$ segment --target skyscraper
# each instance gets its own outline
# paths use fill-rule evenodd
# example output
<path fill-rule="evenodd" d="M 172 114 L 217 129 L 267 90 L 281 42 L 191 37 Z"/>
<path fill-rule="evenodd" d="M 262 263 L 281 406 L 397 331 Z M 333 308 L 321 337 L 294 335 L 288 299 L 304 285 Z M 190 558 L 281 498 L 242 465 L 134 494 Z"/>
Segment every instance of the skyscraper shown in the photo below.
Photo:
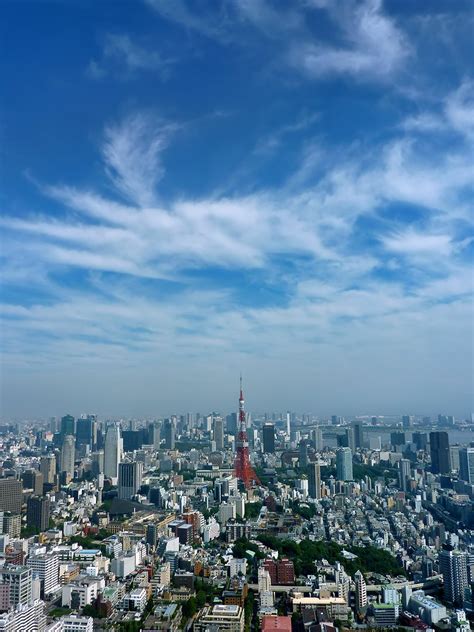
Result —
<path fill-rule="evenodd" d="M 349 447 L 341 447 L 336 452 L 336 464 L 337 480 L 344 481 L 349 481 L 353 480 L 353 475 L 352 452 Z"/>
<path fill-rule="evenodd" d="M 299 445 L 299 466 L 301 469 L 305 469 L 307 467 L 309 458 L 308 449 L 308 443 L 306 439 L 301 439 Z"/>
<path fill-rule="evenodd" d="M 363 425 L 362 421 L 356 420 L 358 421 L 354 421 L 352 425 L 354 441 L 354 448 L 362 448 L 364 444 L 363 435 Z"/>
<path fill-rule="evenodd" d="M 27 502 L 27 526 L 34 528 L 41 532 L 46 531 L 49 525 L 50 511 L 50 500 L 48 496 L 31 496 Z"/>
<path fill-rule="evenodd" d="M 118 470 L 118 497 L 121 499 L 130 499 L 135 495 L 141 486 L 143 473 L 143 463 L 135 461 L 131 463 L 120 463 Z"/>
<path fill-rule="evenodd" d="M 160 427 L 158 422 L 151 422 L 148 427 L 148 444 L 153 446 L 155 450 L 160 450 L 161 436 Z"/>
<path fill-rule="evenodd" d="M 75 452 L 75 437 L 69 434 L 63 438 L 63 441 L 61 451 L 61 472 L 65 472 L 70 478 L 74 478 Z"/>
<path fill-rule="evenodd" d="M 165 448 L 169 450 L 175 450 L 175 426 L 173 420 L 168 418 L 169 419 L 165 419 L 163 427 L 164 440 Z"/>
<path fill-rule="evenodd" d="M 43 475 L 44 479 L 44 483 L 53 484 L 55 480 L 56 472 L 56 458 L 54 454 L 49 454 L 41 457 L 40 462 L 40 470 Z"/>
<path fill-rule="evenodd" d="M 120 428 L 116 423 L 108 427 L 106 432 L 104 456 L 104 472 L 105 476 L 111 479 L 115 483 L 117 480 L 119 463 L 122 457 L 122 441 Z"/>
<path fill-rule="evenodd" d="M 286 414 L 286 433 L 289 438 L 291 435 L 291 413 L 288 411 Z"/>
<path fill-rule="evenodd" d="M 450 545 L 445 545 L 439 556 L 439 562 L 440 570 L 443 576 L 444 584 L 444 596 L 447 601 L 457 606 L 463 604 L 465 590 L 468 586 L 467 557 L 467 553 L 454 549 Z"/>
<path fill-rule="evenodd" d="M 308 470 L 308 494 L 310 498 L 317 499 L 321 499 L 321 485 L 320 466 L 320 462 L 309 463 Z"/>
<path fill-rule="evenodd" d="M 61 418 L 61 444 L 65 436 L 70 435 L 75 435 L 75 418 L 71 415 L 66 415 Z"/>
<path fill-rule="evenodd" d="M 213 438 L 216 444 L 216 450 L 221 451 L 224 449 L 224 424 L 223 420 L 220 416 L 216 416 L 213 420 Z"/>
<path fill-rule="evenodd" d="M 323 450 L 324 445 L 323 444 L 323 436 L 322 429 L 318 427 L 314 429 L 311 433 L 311 439 L 314 445 L 315 450 L 319 452 Z"/>
<path fill-rule="evenodd" d="M 228 434 L 236 435 L 238 431 L 237 415 L 238 414 L 234 412 L 226 416 L 226 430 Z"/>
<path fill-rule="evenodd" d="M 76 445 L 78 449 L 85 453 L 88 445 L 90 451 L 95 447 L 96 439 L 96 424 L 95 415 L 87 415 L 87 417 L 82 417 L 77 420 L 76 431 Z"/>
<path fill-rule="evenodd" d="M 450 472 L 450 461 L 449 440 L 448 433 L 444 431 L 434 431 L 430 433 L 431 469 L 433 473 L 446 474 Z"/>
<path fill-rule="evenodd" d="M 408 482 L 410 478 L 411 472 L 411 463 L 409 459 L 401 459 L 399 462 L 399 481 L 400 489 L 404 491 L 408 491 Z"/>
<path fill-rule="evenodd" d="M 275 427 L 273 423 L 268 422 L 263 425 L 262 431 L 263 443 L 263 452 L 267 454 L 275 452 Z"/>
<path fill-rule="evenodd" d="M 459 466 L 460 464 L 459 476 L 461 479 L 471 484 L 474 484 L 474 447 L 468 447 L 462 448 L 459 452 Z"/>

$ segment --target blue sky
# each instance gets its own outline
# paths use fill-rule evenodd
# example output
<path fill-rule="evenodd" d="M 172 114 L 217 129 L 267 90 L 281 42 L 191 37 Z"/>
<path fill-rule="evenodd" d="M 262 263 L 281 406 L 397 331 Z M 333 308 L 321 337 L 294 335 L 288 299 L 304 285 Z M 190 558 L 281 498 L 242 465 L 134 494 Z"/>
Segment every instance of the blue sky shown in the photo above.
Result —
<path fill-rule="evenodd" d="M 244 372 L 250 409 L 311 411 L 316 414 L 451 413 L 465 417 L 473 408 L 472 252 L 473 146 L 474 140 L 473 9 L 468 1 L 268 0 L 72 2 L 4 2 L 1 67 L 3 86 L 0 110 L 2 272 L 2 416 L 36 416 L 93 411 L 106 415 L 156 415 L 173 411 L 233 408 L 239 371 Z"/>

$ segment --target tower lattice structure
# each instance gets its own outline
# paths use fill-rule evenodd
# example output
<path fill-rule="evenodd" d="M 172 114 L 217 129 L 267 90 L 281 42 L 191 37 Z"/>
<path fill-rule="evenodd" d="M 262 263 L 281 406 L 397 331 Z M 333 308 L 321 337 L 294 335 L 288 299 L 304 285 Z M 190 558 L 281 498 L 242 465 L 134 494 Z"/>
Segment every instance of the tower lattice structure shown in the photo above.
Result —
<path fill-rule="evenodd" d="M 250 462 L 249 449 L 249 443 L 247 434 L 246 419 L 244 404 L 244 399 L 242 385 L 242 378 L 240 378 L 239 414 L 239 424 L 236 445 L 235 475 L 244 485 L 247 490 L 255 484 L 259 484 L 260 482 Z"/>

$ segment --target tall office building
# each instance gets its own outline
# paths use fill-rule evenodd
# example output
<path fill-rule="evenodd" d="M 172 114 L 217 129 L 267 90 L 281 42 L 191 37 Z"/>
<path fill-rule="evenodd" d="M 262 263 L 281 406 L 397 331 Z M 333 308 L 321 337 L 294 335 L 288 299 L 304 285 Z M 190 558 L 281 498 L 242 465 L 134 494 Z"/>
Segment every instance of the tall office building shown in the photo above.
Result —
<path fill-rule="evenodd" d="M 422 450 L 426 451 L 428 443 L 428 437 L 427 433 L 423 432 L 414 432 L 412 436 L 413 438 L 413 443 L 414 443 L 417 450 Z"/>
<path fill-rule="evenodd" d="M 130 463 L 120 463 L 118 473 L 118 497 L 121 499 L 130 499 L 137 493 L 142 484 L 143 470 L 143 463 L 138 461 Z"/>
<path fill-rule="evenodd" d="M 301 469 L 305 469 L 308 465 L 309 459 L 308 447 L 308 443 L 306 439 L 302 439 L 299 444 L 299 466 Z"/>
<path fill-rule="evenodd" d="M 55 483 L 56 469 L 56 458 L 54 454 L 49 454 L 41 457 L 40 462 L 40 470 L 43 475 L 44 479 L 44 483 L 51 484 Z"/>
<path fill-rule="evenodd" d="M 43 495 L 43 483 L 44 479 L 43 474 L 39 471 L 35 469 L 30 469 L 23 472 L 22 477 L 23 485 L 24 489 L 31 489 L 35 495 Z"/>
<path fill-rule="evenodd" d="M 321 486 L 320 463 L 317 462 L 309 464 L 308 469 L 308 494 L 310 498 L 317 499 L 321 499 Z"/>
<path fill-rule="evenodd" d="M 175 425 L 173 420 L 168 418 L 169 419 L 165 419 L 163 427 L 165 448 L 169 450 L 175 450 Z"/>
<path fill-rule="evenodd" d="M 263 445 L 263 452 L 268 454 L 275 453 L 275 427 L 273 423 L 268 422 L 263 425 L 262 429 Z"/>
<path fill-rule="evenodd" d="M 104 473 L 106 477 L 112 479 L 113 483 L 116 483 L 118 476 L 118 468 L 122 455 L 122 441 L 120 428 L 116 423 L 108 427 L 106 432 L 104 456 Z"/>
<path fill-rule="evenodd" d="M 337 480 L 344 481 L 349 481 L 353 480 L 353 475 L 352 452 L 349 447 L 341 447 L 336 452 L 336 464 Z"/>
<path fill-rule="evenodd" d="M 9 594 L 9 606 L 26 605 L 31 601 L 32 595 L 32 573 L 30 569 L 25 566 L 10 565 L 6 565 L 0 568 L 0 590 L 2 586 L 8 586 Z"/>
<path fill-rule="evenodd" d="M 444 596 L 447 601 L 457 606 L 462 604 L 464 599 L 465 591 L 468 586 L 467 557 L 467 553 L 454 549 L 450 545 L 445 545 L 439 555 L 439 562 L 440 570 L 443 576 L 444 586 Z"/>
<path fill-rule="evenodd" d="M 74 436 L 70 435 L 66 435 L 63 439 L 61 450 L 61 467 L 60 465 L 61 473 L 64 472 L 71 478 L 75 477 L 74 476 L 75 452 L 75 440 Z"/>
<path fill-rule="evenodd" d="M 364 444 L 363 431 L 363 425 L 362 421 L 353 421 L 352 428 L 353 434 L 354 448 L 362 448 Z M 349 447 L 351 447 L 350 445 L 349 443 Z"/>
<path fill-rule="evenodd" d="M 291 414 L 292 413 L 288 412 L 286 414 L 286 433 L 289 438 L 291 435 Z"/>
<path fill-rule="evenodd" d="M 401 459 L 399 462 L 399 483 L 400 489 L 406 492 L 408 489 L 409 482 L 411 475 L 411 463 L 409 459 Z"/>
<path fill-rule="evenodd" d="M 50 508 L 50 500 L 48 496 L 31 496 L 27 502 L 27 526 L 34 528 L 41 532 L 45 531 L 49 528 Z"/>
<path fill-rule="evenodd" d="M 459 452 L 459 478 L 473 485 L 474 483 L 474 447 L 468 447 L 462 448 Z"/>
<path fill-rule="evenodd" d="M 21 481 L 14 478 L 0 478 L 0 511 L 6 511 L 20 515 L 23 501 L 23 490 Z"/>
<path fill-rule="evenodd" d="M 318 452 L 322 451 L 324 447 L 323 440 L 323 436 L 322 429 L 318 427 L 311 431 L 311 439 L 313 443 L 315 450 Z"/>
<path fill-rule="evenodd" d="M 226 416 L 226 429 L 227 433 L 232 435 L 236 435 L 238 430 L 237 423 L 237 413 L 234 412 Z"/>
<path fill-rule="evenodd" d="M 77 420 L 76 431 L 76 448 L 85 454 L 88 445 L 89 451 L 91 451 L 95 448 L 97 440 L 97 423 L 95 415 L 87 415 L 86 417 L 82 417 Z"/>
<path fill-rule="evenodd" d="M 216 450 L 221 451 L 224 449 L 224 424 L 223 420 L 220 416 L 216 416 L 213 420 L 213 439 L 216 444 Z"/>
<path fill-rule="evenodd" d="M 148 427 L 148 444 L 153 446 L 155 450 L 160 450 L 161 436 L 160 427 L 158 422 L 151 422 Z"/>
<path fill-rule="evenodd" d="M 75 436 L 76 427 L 75 426 L 75 418 L 71 415 L 66 415 L 61 418 L 61 428 L 60 432 L 61 436 L 61 443 L 65 436 L 70 435 Z"/>
<path fill-rule="evenodd" d="M 434 431 L 430 433 L 431 469 L 433 473 L 444 474 L 448 474 L 450 471 L 450 459 L 449 440 L 448 433 L 444 431 Z"/>

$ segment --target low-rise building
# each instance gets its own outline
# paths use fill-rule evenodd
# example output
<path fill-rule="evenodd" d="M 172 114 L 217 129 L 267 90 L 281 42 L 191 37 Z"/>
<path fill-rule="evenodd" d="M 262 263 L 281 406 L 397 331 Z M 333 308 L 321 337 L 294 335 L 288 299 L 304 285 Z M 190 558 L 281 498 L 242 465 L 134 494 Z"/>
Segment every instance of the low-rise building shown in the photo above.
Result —
<path fill-rule="evenodd" d="M 196 620 L 194 624 L 194 632 L 206 632 L 211 629 L 219 630 L 219 632 L 243 632 L 245 623 L 244 618 L 244 612 L 243 608 L 237 605 L 229 605 L 217 604 L 219 605 L 205 607 L 200 615 Z"/>

